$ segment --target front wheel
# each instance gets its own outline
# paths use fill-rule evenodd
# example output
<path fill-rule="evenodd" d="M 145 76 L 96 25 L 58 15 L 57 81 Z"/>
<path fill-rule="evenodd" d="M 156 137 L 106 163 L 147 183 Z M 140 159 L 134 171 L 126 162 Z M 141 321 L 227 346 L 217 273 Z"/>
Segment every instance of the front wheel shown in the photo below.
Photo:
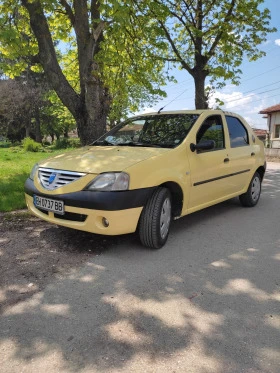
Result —
<path fill-rule="evenodd" d="M 162 247 L 166 242 L 168 237 L 172 213 L 171 195 L 168 189 L 163 187 L 157 188 L 148 201 L 142 212 L 139 223 L 139 233 L 140 239 L 143 245 L 154 249 L 158 249 Z"/>
<path fill-rule="evenodd" d="M 258 172 L 256 172 L 253 177 L 248 188 L 247 192 L 239 196 L 240 201 L 243 206 L 247 207 L 251 207 L 255 206 L 258 202 L 260 197 L 261 191 L 261 178 Z"/>

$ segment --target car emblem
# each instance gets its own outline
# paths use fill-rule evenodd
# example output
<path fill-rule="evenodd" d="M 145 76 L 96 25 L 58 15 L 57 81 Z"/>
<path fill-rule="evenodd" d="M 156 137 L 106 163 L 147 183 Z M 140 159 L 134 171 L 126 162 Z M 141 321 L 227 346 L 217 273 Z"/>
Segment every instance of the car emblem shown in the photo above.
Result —
<path fill-rule="evenodd" d="M 52 173 L 49 178 L 48 181 L 49 185 L 51 185 L 54 181 L 57 175 L 56 173 Z"/>

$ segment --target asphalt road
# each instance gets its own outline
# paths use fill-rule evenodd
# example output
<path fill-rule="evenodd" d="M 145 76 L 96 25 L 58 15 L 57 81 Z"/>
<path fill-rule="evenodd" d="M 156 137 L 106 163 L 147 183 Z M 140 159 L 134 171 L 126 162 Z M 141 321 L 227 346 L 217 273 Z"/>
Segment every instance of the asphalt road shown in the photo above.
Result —
<path fill-rule="evenodd" d="M 241 373 L 280 373 L 280 164 L 270 163 L 265 178 L 261 200 L 256 208 L 242 208 L 237 198 L 183 218 L 173 223 L 167 245 L 159 251 L 151 251 L 142 247 L 132 234 L 124 237 L 68 275 L 52 283 L 32 297 L 5 310 L 0 320 L 0 373 L 58 373 L 132 372 Z"/>

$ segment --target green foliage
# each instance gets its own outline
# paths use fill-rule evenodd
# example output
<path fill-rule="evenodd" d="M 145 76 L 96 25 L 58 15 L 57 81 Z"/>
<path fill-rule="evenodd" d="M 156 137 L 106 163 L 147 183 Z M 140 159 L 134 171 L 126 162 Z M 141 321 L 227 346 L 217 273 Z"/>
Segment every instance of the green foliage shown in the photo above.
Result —
<path fill-rule="evenodd" d="M 268 33 L 275 31 L 270 25 L 270 11 L 263 7 L 264 0 L 198 0 L 194 1 L 152 0 L 135 1 L 129 0 L 122 2 L 115 0 L 100 2 L 96 0 L 86 1 L 54 1 L 2 0 L 0 4 L 0 68 L 9 76 L 18 75 L 29 67 L 33 70 L 39 71 L 44 67 L 56 92 L 54 108 L 46 110 L 45 115 L 50 118 L 51 131 L 61 134 L 63 123 L 70 123 L 73 118 L 60 107 L 56 107 L 59 96 L 77 121 L 80 134 L 88 119 L 91 126 L 105 126 L 102 114 L 107 113 L 110 105 L 109 121 L 113 122 L 149 104 L 153 105 L 156 100 L 166 95 L 161 88 L 169 78 L 168 67 L 179 66 L 193 76 L 196 84 L 196 105 L 204 105 L 208 97 L 204 89 L 206 76 L 210 78 L 211 87 L 222 87 L 227 80 L 238 85 L 241 73 L 240 67 L 244 58 L 254 61 L 265 54 L 258 48 L 266 39 Z M 46 64 L 43 56 L 48 56 Z M 89 140 L 92 134 L 88 130 Z M 47 27 L 41 28 L 42 23 Z"/>
<path fill-rule="evenodd" d="M 71 131 L 76 128 L 76 123 L 72 115 L 68 109 L 64 106 L 58 97 L 55 91 L 50 90 L 46 93 L 45 98 L 50 104 L 50 105 L 44 107 L 41 112 L 43 120 L 42 127 L 42 133 L 47 136 L 48 135 L 54 136 L 55 135 L 58 139 L 62 135 Z"/>
<path fill-rule="evenodd" d="M 34 73 L 30 70 L 23 72 L 21 76 L 14 79 L 10 79 L 0 80 L 0 134 L 13 142 L 22 140 L 26 135 L 36 138 L 37 143 L 41 141 L 41 133 L 42 125 L 47 120 L 43 115 L 44 111 L 51 105 L 50 101 L 46 98 L 47 85 L 43 75 Z"/>
<path fill-rule="evenodd" d="M 28 62 L 30 56 L 35 56 L 38 52 L 38 46 L 29 24 L 28 12 L 16 1 L 9 2 L 7 1 L 0 1 L 0 51 L 0 68 L 6 75 L 12 78 L 21 74 L 27 68 L 29 61 Z"/>
<path fill-rule="evenodd" d="M 54 148 L 57 149 L 65 149 L 69 146 L 68 139 L 66 138 L 61 138 L 63 139 L 58 139 L 55 141 Z"/>
<path fill-rule="evenodd" d="M 0 140 L 0 148 L 9 148 L 11 146 L 11 142 L 7 140 Z"/>
<path fill-rule="evenodd" d="M 81 146 L 80 140 L 79 139 L 71 138 L 61 138 L 56 140 L 54 145 L 54 149 L 60 149 L 73 148 L 77 148 Z"/>
<path fill-rule="evenodd" d="M 234 1 L 220 0 L 174 1 L 168 0 L 162 1 L 153 0 L 139 2 L 139 12 L 153 23 L 153 35 L 157 35 L 157 40 L 161 40 L 164 46 L 157 44 L 156 53 L 161 51 L 160 55 L 185 70 L 194 77 L 196 85 L 196 99 L 202 103 L 208 98 L 204 91 L 205 78 L 209 76 L 212 87 L 222 87 L 228 80 L 235 84 L 239 83 L 241 73 L 240 66 L 245 56 L 250 61 L 254 61 L 266 54 L 258 48 L 266 39 L 267 34 L 277 29 L 270 27 L 270 13 L 268 9 L 263 7 L 264 0 L 242 0 Z"/>
<path fill-rule="evenodd" d="M 36 142 L 32 139 L 30 137 L 26 137 L 22 142 L 23 148 L 25 151 L 34 152 L 38 152 L 42 150 L 42 146 L 41 144 Z"/>
<path fill-rule="evenodd" d="M 109 119 L 117 121 L 125 117 L 130 113 L 137 111 L 147 105 L 151 107 L 161 98 L 167 95 L 161 87 L 165 85 L 167 80 L 174 81 L 174 77 L 169 77 L 165 71 L 166 69 L 165 59 L 157 57 L 154 52 L 160 47 L 165 48 L 165 45 L 158 40 L 158 36 L 155 31 L 153 23 L 148 21 L 146 16 L 138 13 L 138 6 L 131 2 L 127 3 L 123 3 L 112 1 L 111 5 L 102 4 L 104 15 L 108 21 L 108 25 L 104 34 L 101 50 L 96 57 L 97 61 L 101 67 L 101 78 L 109 88 L 112 101 Z M 112 18 L 113 22 L 109 22 Z"/>
<path fill-rule="evenodd" d="M 114 0 L 107 2 L 88 1 L 88 19 L 82 19 L 93 39 L 97 37 L 99 28 L 105 30 L 102 34 L 102 43 L 96 46 L 92 52 L 92 65 L 96 67 L 92 73 L 97 79 L 101 79 L 109 93 L 110 105 L 110 120 L 115 121 L 126 116 L 130 112 L 136 111 L 148 103 L 151 105 L 166 93 L 160 87 L 164 85 L 167 77 L 163 72 L 165 68 L 165 61 L 153 57 L 149 39 L 153 40 L 154 45 L 160 45 L 158 37 L 153 31 L 153 25 L 147 21 L 146 17 L 138 14 L 138 6 L 132 3 L 128 4 Z M 0 8 L 0 25 L 3 29 L 0 33 L 0 55 L 4 72 L 11 77 L 18 75 L 31 64 L 33 70 L 42 69 L 38 61 L 38 43 L 30 27 L 28 11 L 24 0 L 20 3 L 16 0 L 2 0 Z M 56 51 L 56 56 L 65 78 L 77 94 L 82 94 L 84 81 L 81 81 L 82 64 L 88 62 L 79 60 L 82 47 L 79 43 L 77 35 L 78 29 L 73 27 L 71 16 L 83 5 L 78 4 L 75 10 L 72 2 L 54 1 L 41 2 L 48 24 Z M 53 94 L 51 100 L 55 100 L 55 107 L 52 111 L 58 120 L 65 114 L 69 117 L 69 113 L 63 114 L 61 108 L 58 108 L 58 101 Z M 89 13 L 95 6 L 97 10 L 95 16 Z M 60 119 L 58 126 L 61 127 Z"/>
<path fill-rule="evenodd" d="M 81 147 L 81 143 L 79 138 L 70 138 L 68 139 L 69 147 L 72 148 L 77 148 Z"/>

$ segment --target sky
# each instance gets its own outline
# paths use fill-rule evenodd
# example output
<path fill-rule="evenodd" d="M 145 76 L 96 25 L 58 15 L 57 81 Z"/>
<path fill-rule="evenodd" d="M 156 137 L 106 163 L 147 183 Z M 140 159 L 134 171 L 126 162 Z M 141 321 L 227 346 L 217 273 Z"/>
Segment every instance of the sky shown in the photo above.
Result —
<path fill-rule="evenodd" d="M 267 129 L 267 122 L 263 115 L 257 113 L 261 110 L 280 103 L 280 0 L 265 0 L 263 5 L 271 11 L 271 21 L 270 26 L 276 27 L 279 31 L 267 35 L 267 41 L 259 47 L 266 53 L 266 56 L 254 62 L 244 61 L 240 68 L 243 73 L 240 80 L 240 85 L 234 86 L 229 83 L 222 89 L 216 92 L 214 97 L 210 101 L 210 107 L 215 101 L 215 97 L 222 99 L 225 105 L 221 107 L 224 110 L 235 112 L 243 116 L 252 127 L 262 129 Z M 186 71 L 174 70 L 173 74 L 178 82 L 177 84 L 171 83 L 162 88 L 166 91 L 167 97 L 162 100 L 152 107 L 144 110 L 144 112 L 158 111 L 161 107 L 166 106 L 164 110 L 190 110 L 195 108 L 194 103 L 194 88 L 193 79 Z"/>

